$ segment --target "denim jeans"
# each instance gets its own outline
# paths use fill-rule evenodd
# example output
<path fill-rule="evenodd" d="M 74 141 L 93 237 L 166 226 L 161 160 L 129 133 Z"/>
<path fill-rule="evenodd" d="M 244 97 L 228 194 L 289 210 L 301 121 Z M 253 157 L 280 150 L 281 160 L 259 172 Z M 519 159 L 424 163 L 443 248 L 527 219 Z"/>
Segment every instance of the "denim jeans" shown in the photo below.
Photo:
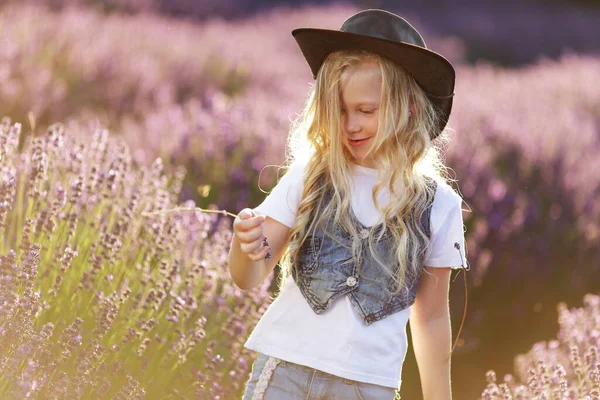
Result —
<path fill-rule="evenodd" d="M 396 389 L 373 384 L 355 381 L 336 376 L 305 366 L 281 360 L 279 362 L 273 371 L 263 396 L 257 398 L 265 400 L 400 400 L 400 396 Z M 242 400 L 252 400 L 261 374 L 270 357 L 262 353 L 259 353 L 252 366 L 251 375 L 247 383 Z"/>

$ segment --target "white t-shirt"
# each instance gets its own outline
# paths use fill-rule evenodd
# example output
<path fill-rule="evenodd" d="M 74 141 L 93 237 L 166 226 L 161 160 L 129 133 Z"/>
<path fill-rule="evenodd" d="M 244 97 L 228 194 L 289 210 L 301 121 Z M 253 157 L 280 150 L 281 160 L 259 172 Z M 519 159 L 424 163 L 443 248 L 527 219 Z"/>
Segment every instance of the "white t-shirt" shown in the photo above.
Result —
<path fill-rule="evenodd" d="M 243 347 L 294 363 L 304 365 L 340 377 L 399 389 L 401 384 L 401 372 L 407 349 L 406 325 L 410 316 L 410 307 L 366 326 L 354 310 L 348 297 L 342 296 L 332 303 L 329 309 L 318 316 L 308 305 L 291 275 L 285 283 L 278 297 L 270 304 Z M 438 184 L 430 218 L 432 247 L 426 258 L 425 266 L 460 268 L 462 264 L 460 252 L 453 246 L 456 241 L 461 245 L 462 259 L 465 261 L 463 224 L 460 197 L 448 184 Z M 305 162 L 296 161 L 261 204 L 253 210 L 259 213 L 268 216 L 289 227 L 293 226 L 302 192 Z M 366 226 L 377 224 L 380 216 L 372 200 L 372 189 L 377 179 L 377 170 L 353 164 L 352 176 L 353 180 L 351 204 L 357 219 Z M 389 203 L 389 191 L 380 195 L 382 205 Z"/>

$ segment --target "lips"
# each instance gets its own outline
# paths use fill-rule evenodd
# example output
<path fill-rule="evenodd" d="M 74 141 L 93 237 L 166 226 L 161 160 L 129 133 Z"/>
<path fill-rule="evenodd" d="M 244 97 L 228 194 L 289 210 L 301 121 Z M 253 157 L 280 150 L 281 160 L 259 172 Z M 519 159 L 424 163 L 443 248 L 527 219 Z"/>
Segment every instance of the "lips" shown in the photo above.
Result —
<path fill-rule="evenodd" d="M 369 137 L 365 138 L 359 139 L 347 139 L 351 142 L 356 143 L 362 142 L 361 141 L 369 139 Z"/>
<path fill-rule="evenodd" d="M 369 137 L 367 138 L 357 139 L 351 140 L 353 139 L 348 139 L 349 144 L 354 147 L 359 146 L 366 142 L 371 138 Z"/>
<path fill-rule="evenodd" d="M 354 140 L 348 139 L 348 143 L 353 147 L 357 147 L 361 146 L 368 141 L 371 137 L 367 137 L 369 138 L 358 139 Z"/>

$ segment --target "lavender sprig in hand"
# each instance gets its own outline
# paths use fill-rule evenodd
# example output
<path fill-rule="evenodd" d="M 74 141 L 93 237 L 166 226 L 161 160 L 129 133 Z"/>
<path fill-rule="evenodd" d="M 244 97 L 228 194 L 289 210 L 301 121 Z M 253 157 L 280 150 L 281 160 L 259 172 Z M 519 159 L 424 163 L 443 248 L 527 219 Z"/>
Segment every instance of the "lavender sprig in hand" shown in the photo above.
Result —
<path fill-rule="evenodd" d="M 206 213 L 217 213 L 230 216 L 235 218 L 238 214 L 231 213 L 225 210 L 209 210 L 198 207 L 178 207 L 169 209 L 152 212 L 142 212 L 142 215 L 148 216 L 153 215 L 157 215 L 166 214 L 179 211 L 198 211 Z M 263 237 L 263 245 L 269 247 L 269 249 L 265 256 L 265 259 L 270 259 L 272 255 L 270 250 L 270 246 L 266 238 L 267 237 Z M 252 211 L 253 217 L 255 213 Z"/>

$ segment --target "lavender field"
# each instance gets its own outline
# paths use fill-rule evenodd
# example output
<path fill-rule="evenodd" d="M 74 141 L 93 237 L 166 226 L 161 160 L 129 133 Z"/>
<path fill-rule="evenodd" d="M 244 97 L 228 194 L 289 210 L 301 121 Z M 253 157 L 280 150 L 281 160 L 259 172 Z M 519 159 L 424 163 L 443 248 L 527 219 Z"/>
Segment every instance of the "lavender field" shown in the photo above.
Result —
<path fill-rule="evenodd" d="M 239 399 L 255 356 L 241 346 L 273 297 L 275 275 L 259 289 L 243 292 L 232 283 L 226 265 L 232 218 L 215 213 L 185 212 L 157 215 L 143 214 L 180 206 L 236 212 L 257 205 L 280 176 L 289 122 L 300 109 L 312 78 L 289 32 L 298 25 L 336 28 L 358 8 L 347 5 L 268 10 L 233 22 L 220 19 L 186 20 L 152 12 L 109 12 L 91 7 L 51 7 L 9 1 L 0 14 L 0 132 L 0 330 L 0 398 Z M 445 157 L 463 197 L 468 259 L 468 310 L 465 325 L 453 357 L 453 390 L 456 399 L 600 399 L 600 308 L 600 85 L 600 55 L 567 52 L 510 69 L 473 57 L 473 49 L 457 36 L 444 36 L 431 27 L 419 26 L 431 47 L 457 64 L 457 88 Z M 402 398 L 420 399 L 419 375 L 411 352 L 403 369 Z M 452 331 L 458 332 L 465 294 L 461 282 L 451 283 Z"/>

